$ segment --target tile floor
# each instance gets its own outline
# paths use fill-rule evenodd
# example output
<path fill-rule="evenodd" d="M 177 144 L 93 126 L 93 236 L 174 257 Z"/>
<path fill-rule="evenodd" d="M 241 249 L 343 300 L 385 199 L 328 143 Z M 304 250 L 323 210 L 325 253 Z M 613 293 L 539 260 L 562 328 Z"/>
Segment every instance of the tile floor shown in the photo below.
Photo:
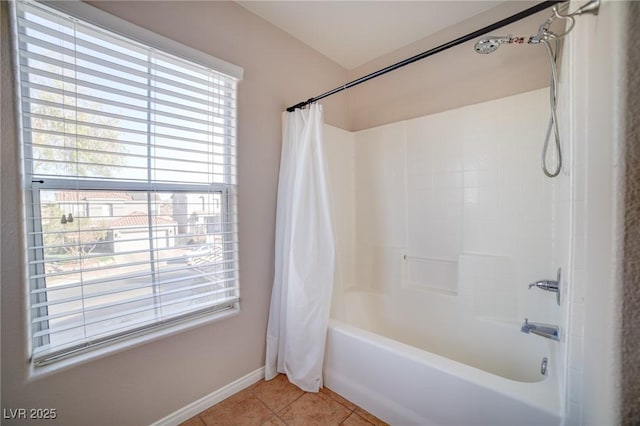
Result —
<path fill-rule="evenodd" d="M 285 375 L 282 374 L 270 381 L 261 381 L 213 406 L 185 422 L 181 426 L 205 426 L 221 425 L 225 426 L 240 425 L 267 425 L 272 426 L 281 425 L 304 426 L 336 426 L 340 425 L 353 426 L 388 425 L 369 413 L 325 387 L 318 393 L 308 393 L 289 383 Z"/>

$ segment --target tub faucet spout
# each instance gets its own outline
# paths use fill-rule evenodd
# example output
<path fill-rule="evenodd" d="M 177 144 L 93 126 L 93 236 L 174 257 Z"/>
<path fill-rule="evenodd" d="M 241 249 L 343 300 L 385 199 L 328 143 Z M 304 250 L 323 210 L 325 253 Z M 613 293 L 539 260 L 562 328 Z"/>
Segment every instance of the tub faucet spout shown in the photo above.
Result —
<path fill-rule="evenodd" d="M 529 323 L 527 318 L 525 318 L 525 322 L 522 324 L 521 331 L 528 334 L 530 333 L 534 334 L 557 341 L 559 341 L 559 327 L 555 325 L 546 324 L 538 323 Z"/>

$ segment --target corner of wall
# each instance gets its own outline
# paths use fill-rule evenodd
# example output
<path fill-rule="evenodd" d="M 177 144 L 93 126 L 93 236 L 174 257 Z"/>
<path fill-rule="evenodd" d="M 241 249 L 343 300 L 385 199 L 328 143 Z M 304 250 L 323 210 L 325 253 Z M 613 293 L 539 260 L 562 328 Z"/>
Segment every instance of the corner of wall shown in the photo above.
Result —
<path fill-rule="evenodd" d="M 603 1 L 596 16 L 588 15 L 581 17 L 573 32 L 576 42 L 570 46 L 574 71 L 570 83 L 574 86 L 575 126 L 576 195 L 573 200 L 575 229 L 573 269 L 575 282 L 580 280 L 584 299 L 583 309 L 571 310 L 571 319 L 575 327 L 582 328 L 582 348 L 578 344 L 570 345 L 570 363 L 577 367 L 575 377 L 569 377 L 568 393 L 576 392 L 577 398 L 574 406 L 569 408 L 569 424 L 599 425 L 621 423 L 621 385 L 627 377 L 627 372 L 621 369 L 621 345 L 622 267 L 623 255 L 620 245 L 624 234 L 622 212 L 623 183 L 621 171 L 624 166 L 621 161 L 624 148 L 624 107 L 621 103 L 627 88 L 620 84 L 625 78 L 624 63 L 627 53 L 624 41 L 629 2 Z M 612 54 L 612 45 L 617 47 Z"/>
<path fill-rule="evenodd" d="M 622 373 L 621 394 L 621 424 L 625 426 L 640 424 L 640 364 L 637 359 L 640 352 L 640 328 L 636 327 L 640 320 L 638 308 L 640 304 L 640 145 L 640 98 L 635 94 L 640 86 L 640 41 L 636 36 L 640 30 L 640 22 L 637 18 L 640 14 L 640 2 L 629 2 L 627 16 L 626 40 L 627 44 L 625 69 L 626 75 L 626 98 L 623 103 L 626 124 L 623 131 L 624 147 L 624 179 L 623 221 L 625 234 L 622 244 L 622 286 L 620 298 L 622 303 L 621 316 L 621 369 Z"/>

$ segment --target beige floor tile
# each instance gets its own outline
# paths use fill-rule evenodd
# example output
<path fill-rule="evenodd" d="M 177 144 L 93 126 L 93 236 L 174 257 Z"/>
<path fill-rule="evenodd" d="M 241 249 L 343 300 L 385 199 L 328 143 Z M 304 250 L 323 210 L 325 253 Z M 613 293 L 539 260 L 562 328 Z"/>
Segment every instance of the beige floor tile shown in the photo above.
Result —
<path fill-rule="evenodd" d="M 389 426 L 389 425 L 368 412 L 359 407 L 357 407 L 354 412 L 355 413 L 364 419 L 376 426 Z"/>
<path fill-rule="evenodd" d="M 246 390 L 234 395 L 200 414 L 200 417 L 207 426 L 248 426 L 252 425 L 259 426 L 275 414 L 265 404 L 249 391 Z"/>
<path fill-rule="evenodd" d="M 281 374 L 269 381 L 262 381 L 258 383 L 250 388 L 254 395 L 258 397 L 268 407 L 276 413 L 300 397 L 304 392 L 296 386 L 290 383 L 285 375 Z"/>
<path fill-rule="evenodd" d="M 243 425 L 268 426 L 336 426 L 340 425 L 351 426 L 388 426 L 387 424 L 328 388 L 323 388 L 317 393 L 306 393 L 287 381 L 286 375 L 280 375 L 270 381 L 261 381 L 223 401 L 184 423 L 180 426 L 203 426 L 222 425 L 226 426 Z"/>
<path fill-rule="evenodd" d="M 356 407 L 356 405 L 352 403 L 343 397 L 326 387 L 325 387 L 320 390 L 320 393 L 324 394 L 328 396 L 343 405 L 348 409 L 353 411 Z"/>
<path fill-rule="evenodd" d="M 306 393 L 277 414 L 290 426 L 337 426 L 347 418 L 352 412 L 341 404 L 329 397 L 321 393 Z"/>
<path fill-rule="evenodd" d="M 358 415 L 354 411 L 342 424 L 342 426 L 372 426 L 372 423 L 371 423 Z"/>
<path fill-rule="evenodd" d="M 178 426 L 203 426 L 206 424 L 197 416 L 195 416 L 185 422 L 182 423 Z"/>
<path fill-rule="evenodd" d="M 264 423 L 263 424 L 262 426 L 286 426 L 286 423 L 276 416 L 275 415 L 272 417 Z"/>

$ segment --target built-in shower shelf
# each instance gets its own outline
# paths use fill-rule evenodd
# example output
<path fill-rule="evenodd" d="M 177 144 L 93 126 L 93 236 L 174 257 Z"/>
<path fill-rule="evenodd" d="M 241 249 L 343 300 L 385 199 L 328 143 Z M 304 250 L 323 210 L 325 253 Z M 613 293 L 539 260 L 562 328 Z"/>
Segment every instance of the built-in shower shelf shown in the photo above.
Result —
<path fill-rule="evenodd" d="M 410 255 L 405 253 L 403 257 L 404 263 L 404 286 L 407 288 L 430 291 L 450 295 L 457 295 L 457 284 L 458 264 L 457 260 L 441 258 Z"/>

